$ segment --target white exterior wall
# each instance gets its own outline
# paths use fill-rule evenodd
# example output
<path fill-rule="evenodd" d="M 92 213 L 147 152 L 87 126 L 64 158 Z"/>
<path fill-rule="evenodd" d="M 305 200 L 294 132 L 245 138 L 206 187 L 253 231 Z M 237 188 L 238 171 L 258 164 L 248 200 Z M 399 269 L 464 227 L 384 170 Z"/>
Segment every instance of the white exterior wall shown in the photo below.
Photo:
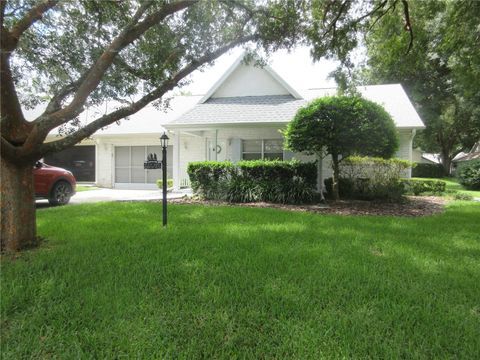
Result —
<path fill-rule="evenodd" d="M 289 93 L 285 88 L 266 71 L 261 68 L 251 66 L 239 65 L 216 91 L 212 96 L 213 98 L 220 97 L 253 96 L 278 95 L 288 95 Z"/>
<path fill-rule="evenodd" d="M 97 155 L 96 164 L 96 182 L 99 187 L 114 187 L 115 171 L 114 157 L 115 153 L 114 146 L 159 146 L 159 140 L 157 135 L 139 135 L 137 136 L 123 136 L 99 137 L 95 139 Z M 207 140 L 215 141 L 215 130 L 192 131 L 184 132 L 177 130 L 175 136 L 171 136 L 170 145 L 179 144 L 178 167 L 174 164 L 173 178 L 177 180 L 176 186 L 189 184 L 187 170 L 188 163 L 195 161 L 204 161 L 208 159 Z M 224 145 L 221 150 L 225 152 L 219 159 L 233 161 L 239 156 L 234 154 L 235 148 L 241 140 L 267 139 L 282 139 L 279 127 L 232 127 L 228 128 L 218 128 L 217 143 Z M 400 146 L 396 156 L 406 160 L 412 160 L 412 130 L 399 130 Z M 323 161 L 323 178 L 331 177 L 332 173 L 330 159 L 328 155 Z M 289 155 L 286 150 L 285 157 L 305 161 L 314 161 L 315 157 L 297 153 Z M 408 171 L 405 175 L 410 178 L 412 172 Z M 169 152 L 175 154 L 177 150 L 172 151 L 169 145 Z M 178 141 L 173 140 L 179 135 Z"/>
<path fill-rule="evenodd" d="M 191 136 L 180 131 L 180 152 L 179 154 L 180 162 L 178 170 L 182 184 L 188 182 L 187 166 L 189 162 L 196 161 L 203 161 L 207 160 L 207 139 L 215 140 L 215 130 L 198 132 L 199 136 Z M 225 160 L 231 161 L 235 158 L 233 144 L 235 143 L 234 139 L 246 140 L 263 139 L 283 139 L 278 127 L 251 128 L 235 128 L 218 128 L 218 143 L 223 143 L 226 145 L 225 154 Z M 399 130 L 399 136 L 400 142 L 396 157 L 406 160 L 412 160 L 412 130 Z M 331 157 L 327 156 L 323 162 L 322 174 L 323 178 L 332 177 L 331 162 Z M 316 161 L 315 156 L 311 156 L 295 153 L 287 157 L 303 161 Z M 411 176 L 410 170 L 405 174 L 406 178 Z"/>
<path fill-rule="evenodd" d="M 96 145 L 96 185 L 102 187 L 113 188 L 115 185 L 115 146 L 160 146 L 159 134 L 153 134 L 151 135 L 138 135 L 124 136 L 98 137 L 95 139 Z M 130 188 L 146 188 L 157 189 L 156 184 L 131 184 Z M 169 158 L 171 158 L 172 146 L 172 142 L 169 142 L 168 152 L 169 153 Z M 168 164 L 170 168 L 172 164 Z"/>

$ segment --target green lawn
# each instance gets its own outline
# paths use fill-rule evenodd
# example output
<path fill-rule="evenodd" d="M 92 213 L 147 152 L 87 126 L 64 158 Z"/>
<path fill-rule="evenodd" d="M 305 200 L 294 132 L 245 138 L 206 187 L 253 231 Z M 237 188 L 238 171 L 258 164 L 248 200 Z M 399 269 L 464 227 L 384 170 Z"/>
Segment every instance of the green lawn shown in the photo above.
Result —
<path fill-rule="evenodd" d="M 417 178 L 415 179 L 428 180 L 440 180 L 446 182 L 446 190 L 449 190 L 454 191 L 460 193 L 468 194 L 476 198 L 480 198 L 480 191 L 468 190 L 459 183 L 457 179 L 449 177 L 450 178 L 440 178 L 442 179 L 434 178 Z"/>
<path fill-rule="evenodd" d="M 1 277 L 1 346 L 2 358 L 293 358 L 456 358 L 475 359 L 480 353 L 480 202 L 453 202 L 442 215 L 420 218 L 324 216 L 316 214 L 269 209 L 183 205 L 170 206 L 170 223 L 167 230 L 161 228 L 161 205 L 153 202 L 88 204 L 38 210 L 39 234 L 48 239 L 40 249 L 26 252 L 15 259 L 3 258 Z"/>
<path fill-rule="evenodd" d="M 94 190 L 95 190 L 99 188 L 95 186 L 91 186 L 79 185 L 77 183 L 76 188 L 76 192 L 78 192 Z"/>

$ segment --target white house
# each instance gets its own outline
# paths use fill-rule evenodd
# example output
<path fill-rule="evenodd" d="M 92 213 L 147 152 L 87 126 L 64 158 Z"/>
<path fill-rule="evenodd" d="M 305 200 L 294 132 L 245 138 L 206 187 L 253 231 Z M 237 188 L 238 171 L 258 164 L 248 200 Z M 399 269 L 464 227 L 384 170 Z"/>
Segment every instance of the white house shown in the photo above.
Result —
<path fill-rule="evenodd" d="M 280 131 L 293 117 L 298 109 L 313 99 L 337 93 L 335 88 L 324 88 L 296 91 L 268 66 L 256 67 L 252 64 L 245 64 L 241 56 L 211 88 L 204 96 L 179 96 L 171 99 L 171 111 L 164 112 L 149 106 L 118 125 L 112 125 L 94 135 L 90 140 L 83 142 L 80 146 L 90 146 L 93 161 L 85 162 L 95 167 L 90 176 L 98 186 L 121 188 L 154 188 L 156 179 L 160 178 L 160 170 L 143 170 L 143 162 L 149 152 L 160 153 L 159 136 L 167 129 L 171 140 L 168 152 L 169 176 L 173 177 L 175 188 L 189 185 L 187 167 L 189 162 L 207 160 L 229 160 L 234 162 L 244 159 L 288 159 L 311 160 L 308 156 L 283 150 L 283 139 Z M 393 118 L 399 133 L 400 143 L 397 157 L 412 161 L 412 143 L 416 130 L 425 127 L 400 84 L 359 87 L 359 91 L 365 98 L 383 105 Z M 323 177 L 329 177 L 331 172 L 328 157 L 323 162 Z M 69 152 L 78 153 L 78 146 Z"/>
<path fill-rule="evenodd" d="M 294 116 L 297 110 L 312 100 L 323 96 L 336 94 L 336 88 L 306 90 L 298 93 L 268 66 L 262 68 L 244 64 L 241 56 L 200 100 L 197 105 L 182 115 L 164 125 L 173 135 L 173 176 L 175 187 L 188 184 L 187 166 L 189 162 L 203 160 L 229 160 L 234 162 L 244 159 L 288 159 L 311 160 L 313 158 L 300 154 L 292 153 L 283 149 L 283 139 L 280 131 Z M 393 118 L 399 133 L 400 143 L 397 157 L 412 161 L 412 143 L 416 130 L 425 127 L 400 84 L 386 85 L 359 87 L 359 91 L 365 98 L 383 105 Z M 330 160 L 325 158 L 323 168 L 323 177 L 331 176 Z"/>

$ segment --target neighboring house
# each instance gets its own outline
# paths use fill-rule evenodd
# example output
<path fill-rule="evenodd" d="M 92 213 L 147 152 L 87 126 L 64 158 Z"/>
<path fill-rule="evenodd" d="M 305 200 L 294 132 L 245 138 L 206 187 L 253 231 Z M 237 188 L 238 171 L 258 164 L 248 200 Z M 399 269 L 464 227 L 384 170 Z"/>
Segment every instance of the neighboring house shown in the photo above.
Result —
<path fill-rule="evenodd" d="M 412 161 L 418 163 L 437 164 L 441 164 L 441 159 L 440 154 L 428 153 L 423 152 L 420 148 L 414 148 L 412 154 Z"/>
<path fill-rule="evenodd" d="M 245 64 L 241 56 L 213 86 L 204 96 L 182 96 L 171 98 L 171 111 L 163 112 L 150 106 L 131 116 L 129 120 L 122 120 L 119 126 L 114 124 L 99 132 L 81 144 L 90 147 L 90 159 L 94 159 L 90 178 L 99 186 L 121 188 L 154 188 L 156 179 L 160 178 L 160 170 L 143 170 L 143 162 L 149 152 L 160 153 L 159 138 L 165 128 L 169 131 L 170 141 L 168 152 L 168 176 L 174 178 L 174 187 L 188 186 L 187 164 L 192 161 L 217 160 L 238 161 L 242 159 L 287 159 L 312 160 L 312 157 L 294 153 L 283 149 L 283 141 L 281 131 L 294 116 L 298 109 L 314 99 L 328 95 L 335 95 L 336 88 L 312 89 L 304 91 L 296 91 L 268 66 L 262 68 Z M 412 143 L 416 130 L 425 127 L 400 84 L 358 87 L 358 91 L 366 98 L 384 106 L 393 118 L 399 133 L 400 145 L 396 157 L 412 161 Z M 57 163 L 59 158 L 70 158 L 79 152 L 77 146 L 57 156 Z M 323 177 L 331 176 L 330 161 L 327 157 L 323 162 Z M 89 160 L 76 159 L 78 165 L 89 164 Z M 86 123 L 96 117 L 85 115 Z"/>
<path fill-rule="evenodd" d="M 452 162 L 457 164 L 461 162 L 468 161 L 476 159 L 480 159 L 480 141 L 476 142 L 469 152 L 462 152 L 456 155 L 452 161 Z"/>
<path fill-rule="evenodd" d="M 469 152 L 461 152 L 455 156 L 452 160 L 452 173 L 455 173 L 459 166 L 463 163 L 467 161 L 473 160 L 480 159 L 480 141 L 479 141 L 474 144 L 474 145 L 470 150 Z"/>

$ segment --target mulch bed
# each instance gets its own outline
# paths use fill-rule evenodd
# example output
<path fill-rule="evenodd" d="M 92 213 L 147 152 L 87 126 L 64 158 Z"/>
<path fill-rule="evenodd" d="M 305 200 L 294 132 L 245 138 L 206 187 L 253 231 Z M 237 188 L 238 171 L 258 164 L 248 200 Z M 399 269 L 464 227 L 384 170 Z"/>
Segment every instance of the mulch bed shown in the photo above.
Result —
<path fill-rule="evenodd" d="M 241 203 L 235 204 L 217 201 L 202 200 L 195 198 L 185 198 L 169 200 L 169 203 L 182 204 L 198 204 L 212 206 L 239 206 L 263 208 L 274 208 L 293 211 L 304 211 L 326 214 L 349 215 L 366 215 L 389 216 L 403 216 L 410 217 L 427 216 L 443 212 L 446 201 L 444 198 L 431 196 L 427 197 L 413 196 L 408 196 L 402 203 L 391 203 L 375 201 L 345 200 L 334 202 L 330 202 L 326 205 L 321 204 L 309 205 L 290 205 L 267 203 L 263 202 L 255 203 Z"/>

